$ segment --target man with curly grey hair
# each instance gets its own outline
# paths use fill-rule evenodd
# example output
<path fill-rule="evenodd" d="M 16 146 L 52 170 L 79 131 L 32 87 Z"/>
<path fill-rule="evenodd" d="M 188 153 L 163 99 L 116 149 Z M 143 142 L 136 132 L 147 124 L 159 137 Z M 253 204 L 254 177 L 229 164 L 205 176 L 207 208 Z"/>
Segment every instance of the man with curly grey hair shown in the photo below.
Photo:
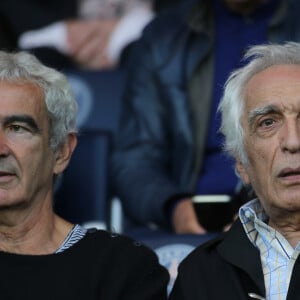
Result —
<path fill-rule="evenodd" d="M 0 282 L 0 290 L 1 298 L 14 300 L 55 299 L 105 299 L 109 300 L 116 299 L 166 299 L 166 290 L 168 279 L 168 273 L 158 262 L 157 258 L 151 250 L 130 239 L 103 231 L 85 229 L 77 224 L 72 224 L 58 216 L 52 209 L 54 178 L 63 172 L 70 160 L 77 143 L 75 123 L 76 111 L 76 102 L 64 75 L 43 65 L 32 55 L 24 52 L 16 53 L 0 52 L 0 263 L 1 267 Z"/>
<path fill-rule="evenodd" d="M 238 299 L 299 299 L 300 268 L 300 234 L 300 44 L 291 42 L 283 44 L 272 44 L 255 46 L 249 49 L 245 57 L 248 64 L 232 73 L 226 83 L 223 98 L 219 107 L 222 114 L 221 130 L 225 137 L 225 149 L 236 159 L 236 168 L 244 183 L 252 187 L 257 197 L 241 207 L 239 211 L 239 217 L 228 232 L 195 250 L 180 266 L 179 273 L 171 296 L 171 300 L 184 299 Z"/>

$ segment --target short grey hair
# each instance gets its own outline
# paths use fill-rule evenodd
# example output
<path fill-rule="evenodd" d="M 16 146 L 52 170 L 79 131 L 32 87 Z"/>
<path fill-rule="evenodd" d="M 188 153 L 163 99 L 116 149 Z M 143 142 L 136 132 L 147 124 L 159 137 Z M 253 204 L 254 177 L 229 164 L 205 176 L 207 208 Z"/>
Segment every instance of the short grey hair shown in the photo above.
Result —
<path fill-rule="evenodd" d="M 245 87 L 249 80 L 256 74 L 272 66 L 289 64 L 296 65 L 300 65 L 300 44 L 293 42 L 287 42 L 283 44 L 264 44 L 250 47 L 245 54 L 244 60 L 250 60 L 245 66 L 232 72 L 225 84 L 224 93 L 218 109 L 221 113 L 222 117 L 221 127 L 220 130 L 225 137 L 224 150 L 236 159 L 240 160 L 245 166 L 248 162 L 248 158 L 244 146 L 244 132 L 240 122 L 244 111 L 245 97 Z"/>
<path fill-rule="evenodd" d="M 13 53 L 9 53 L 4 51 L 0 51 L 0 80 L 14 83 L 15 82 L 30 82 L 40 87 L 43 91 L 50 124 L 50 146 L 55 152 L 66 140 L 68 133 L 76 132 L 76 122 L 77 104 L 75 100 L 70 86 L 64 74 L 44 65 L 32 54 L 22 51 Z"/>

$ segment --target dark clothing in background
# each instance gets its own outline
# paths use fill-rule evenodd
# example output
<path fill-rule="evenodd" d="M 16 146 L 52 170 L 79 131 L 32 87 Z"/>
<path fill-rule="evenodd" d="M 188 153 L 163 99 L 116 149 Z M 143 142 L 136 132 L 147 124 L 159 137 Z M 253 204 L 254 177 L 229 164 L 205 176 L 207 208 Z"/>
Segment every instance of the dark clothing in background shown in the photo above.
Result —
<path fill-rule="evenodd" d="M 181 6 L 162 13 L 147 26 L 141 39 L 135 43 L 127 62 L 128 78 L 119 133 L 116 142 L 116 147 L 112 162 L 112 179 L 114 183 L 114 190 L 123 203 L 125 214 L 138 225 L 153 223 L 166 228 L 170 226 L 166 211 L 169 205 L 179 198 L 194 195 L 196 186 L 203 163 L 212 100 L 215 46 L 214 17 L 212 7 L 213 1 L 186 1 Z M 270 19 L 267 33 L 269 41 L 279 43 L 288 40 L 300 41 L 300 27 L 299 20 L 300 2 L 293 0 L 279 0 L 274 13 Z"/>

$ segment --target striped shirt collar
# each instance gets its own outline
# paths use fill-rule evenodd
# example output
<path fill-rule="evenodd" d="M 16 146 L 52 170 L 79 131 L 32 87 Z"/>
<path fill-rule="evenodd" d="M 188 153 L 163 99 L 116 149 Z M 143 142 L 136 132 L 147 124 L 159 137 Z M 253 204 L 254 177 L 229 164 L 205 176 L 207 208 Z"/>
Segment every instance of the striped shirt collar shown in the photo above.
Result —
<path fill-rule="evenodd" d="M 56 253 L 60 253 L 71 247 L 79 241 L 86 235 L 87 231 L 87 229 L 83 227 L 76 223 L 63 242 L 60 246 L 55 252 Z"/>
<path fill-rule="evenodd" d="M 267 224 L 268 218 L 258 199 L 254 199 L 241 207 L 239 212 L 239 216 L 247 235 L 252 244 L 259 249 L 265 282 L 266 292 L 266 299 L 286 299 L 286 297 L 293 268 L 300 251 L 300 242 L 294 249 L 280 233 Z"/>

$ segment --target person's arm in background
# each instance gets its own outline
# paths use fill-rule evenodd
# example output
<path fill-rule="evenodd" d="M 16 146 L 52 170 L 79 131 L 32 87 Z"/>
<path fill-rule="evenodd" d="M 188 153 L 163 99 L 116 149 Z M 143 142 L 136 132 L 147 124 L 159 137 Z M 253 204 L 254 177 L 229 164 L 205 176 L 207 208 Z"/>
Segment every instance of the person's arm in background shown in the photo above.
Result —
<path fill-rule="evenodd" d="M 203 229 L 198 223 L 190 200 L 175 202 L 169 219 L 165 208 L 169 199 L 176 195 L 187 193 L 190 191 L 182 191 L 171 176 L 171 166 L 172 146 L 168 130 L 172 130 L 167 122 L 169 111 L 166 102 L 161 97 L 160 92 L 163 87 L 157 82 L 156 73 L 157 64 L 155 56 L 145 34 L 142 39 L 138 41 L 129 55 L 131 60 L 127 71 L 128 77 L 123 106 L 123 110 L 119 133 L 117 137 L 115 150 L 112 160 L 112 180 L 114 184 L 113 188 L 122 201 L 126 213 L 141 224 L 154 223 L 171 228 L 179 233 L 204 233 Z M 171 126 L 176 126 L 179 122 L 173 120 Z"/>
<path fill-rule="evenodd" d="M 122 106 L 122 112 L 119 129 L 116 139 L 115 147 L 112 159 L 112 173 L 113 189 L 121 199 L 125 212 L 131 217 L 141 224 L 147 224 L 151 222 L 166 226 L 170 226 L 164 213 L 164 206 L 167 198 L 177 192 L 177 188 L 170 178 L 169 164 L 170 150 L 166 128 L 164 121 L 164 114 L 166 113 L 161 106 L 158 88 L 156 85 L 155 77 L 153 68 L 155 63 L 149 46 L 146 41 L 143 39 L 138 41 L 135 45 L 131 47 L 128 59 L 131 60 L 126 71 L 128 75 L 126 85 Z"/>
<path fill-rule="evenodd" d="M 145 25 L 151 20 L 153 13 L 150 0 L 144 1 L 136 0 L 127 2 L 131 5 L 123 5 L 120 15 L 105 16 L 89 15 L 82 15 L 78 9 L 77 4 L 71 3 L 67 0 L 58 3 L 55 8 L 51 3 L 44 6 L 29 0 L 19 5 L 13 1 L 11 3 L 5 0 L 4 3 L 0 4 L 0 14 L 2 10 L 7 16 L 16 36 L 18 45 L 20 49 L 39 51 L 43 48 L 54 50 L 59 54 L 69 58 L 75 65 L 88 69 L 97 69 L 110 68 L 117 65 L 120 54 L 124 47 L 139 36 Z M 13 13 L 16 9 L 21 10 L 27 18 L 21 17 L 19 20 Z"/>
<path fill-rule="evenodd" d="M 202 227 L 197 220 L 197 217 L 193 205 L 191 197 L 187 197 L 187 198 L 180 199 L 174 206 L 171 218 L 173 228 L 176 233 L 180 234 L 189 233 L 198 234 L 202 234 L 206 233 L 206 229 Z"/>
<path fill-rule="evenodd" d="M 100 11 L 104 3 L 95 1 L 54 0 L 46 3 L 41 3 L 31 0 L 18 1 L 14 0 L 1 0 L 0 5 L 0 13 L 8 24 L 16 45 L 19 49 L 30 50 L 48 65 L 56 67 L 80 67 L 93 70 L 111 68 L 118 65 L 120 56 L 125 47 L 140 36 L 141 32 L 157 11 L 171 5 L 168 0 L 158 2 L 151 0 L 126 0 L 120 2 L 117 16 L 110 11 Z M 23 13 L 18 14 L 16 10 Z"/>
<path fill-rule="evenodd" d="M 146 24 L 153 18 L 154 14 L 151 1 L 131 0 L 123 3 L 123 13 L 119 16 L 107 18 L 103 18 L 95 16 L 86 16 L 80 20 L 73 20 L 66 22 L 67 28 L 67 40 L 70 55 L 82 66 L 89 69 L 98 69 L 114 67 L 119 63 L 120 56 L 124 48 L 133 41 L 139 38 L 142 31 Z"/>
<path fill-rule="evenodd" d="M 20 49 L 32 50 L 38 54 L 46 48 L 49 55 L 62 55 L 72 60 L 75 65 L 88 69 L 97 69 L 110 68 L 116 66 L 121 52 L 130 42 L 138 38 L 145 25 L 150 21 L 154 14 L 152 9 L 151 0 L 131 0 L 121 3 L 120 14 L 109 16 L 101 15 L 97 16 L 97 7 L 95 7 L 95 14 L 81 14 L 77 2 L 66 0 L 50 2 L 45 5 L 30 0 L 26 0 L 22 2 L 3 0 L 0 4 L 0 13 L 7 17 L 9 23 L 15 35 L 16 41 Z M 15 14 L 16 9 L 22 11 L 22 14 Z M 85 1 L 82 3 L 87 3 L 90 1 Z"/>

